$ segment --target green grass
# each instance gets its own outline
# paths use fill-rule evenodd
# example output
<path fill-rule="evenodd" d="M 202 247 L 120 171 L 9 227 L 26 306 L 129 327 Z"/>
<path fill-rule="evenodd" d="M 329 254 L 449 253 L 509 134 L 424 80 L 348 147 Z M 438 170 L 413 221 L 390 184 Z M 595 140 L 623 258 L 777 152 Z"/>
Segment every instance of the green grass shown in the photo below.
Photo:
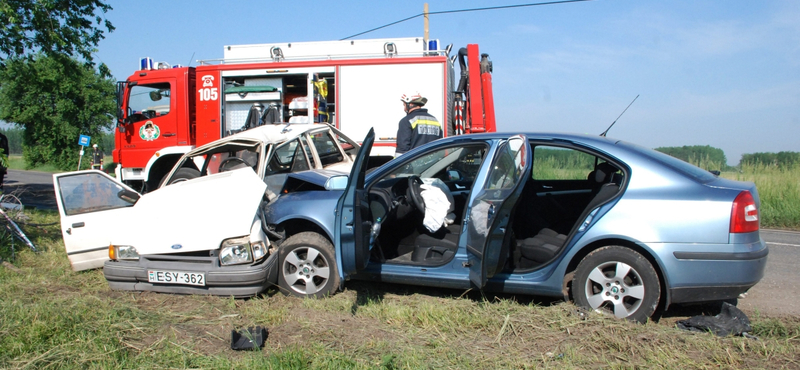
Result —
<path fill-rule="evenodd" d="M 396 369 L 400 368 L 499 369 L 575 368 L 797 368 L 800 355 L 800 318 L 751 317 L 757 340 L 734 337 L 723 338 L 678 330 L 673 324 L 684 317 L 668 317 L 642 326 L 583 311 L 566 302 L 549 303 L 527 297 L 485 296 L 475 291 L 462 291 L 349 281 L 344 292 L 322 300 L 305 300 L 287 297 L 273 290 L 264 296 L 245 300 L 220 297 L 110 291 L 101 270 L 72 272 L 65 254 L 58 225 L 24 228 L 35 244 L 44 251 L 39 254 L 17 247 L 15 270 L 0 266 L 0 368 L 31 369 L 193 368 L 214 369 L 249 368 L 284 369 Z M 240 352 L 230 350 L 231 330 L 257 325 L 266 326 L 270 332 L 263 350 Z M 46 224 L 59 221 L 54 212 L 31 211 L 29 223 Z"/>
<path fill-rule="evenodd" d="M 23 170 L 56 173 L 63 172 L 63 171 L 54 166 L 49 164 L 33 167 L 29 167 L 21 155 L 11 155 L 9 158 L 9 169 L 18 170 Z M 83 159 L 81 162 L 81 169 L 89 169 L 91 159 L 89 155 L 84 155 Z M 105 164 L 111 164 L 113 160 L 111 156 L 107 156 L 103 158 Z M 77 170 L 77 165 L 76 167 L 71 170 Z M 104 167 L 108 168 L 107 165 Z"/>
<path fill-rule="evenodd" d="M 788 168 L 779 168 L 775 166 L 753 165 L 742 166 L 741 171 L 731 172 L 723 172 L 721 176 L 731 179 L 742 181 L 750 181 L 755 183 L 758 191 L 761 203 L 761 226 L 771 228 L 800 229 L 800 166 Z"/>

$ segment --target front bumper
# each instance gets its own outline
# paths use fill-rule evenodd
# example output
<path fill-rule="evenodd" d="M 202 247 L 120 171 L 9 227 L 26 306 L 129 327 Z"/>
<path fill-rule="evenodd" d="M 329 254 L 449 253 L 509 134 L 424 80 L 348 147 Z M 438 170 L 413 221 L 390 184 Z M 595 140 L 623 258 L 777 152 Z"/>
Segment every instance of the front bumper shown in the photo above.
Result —
<path fill-rule="evenodd" d="M 220 266 L 218 257 L 195 257 L 164 255 L 151 255 L 141 256 L 139 261 L 106 261 L 104 265 L 104 275 L 111 289 L 118 290 L 141 291 L 149 291 L 165 293 L 215 295 L 223 296 L 248 297 L 256 295 L 264 291 L 270 286 L 277 283 L 277 252 L 254 264 L 227 266 Z M 205 286 L 152 283 L 148 281 L 148 270 L 157 270 L 178 271 L 205 274 Z"/>

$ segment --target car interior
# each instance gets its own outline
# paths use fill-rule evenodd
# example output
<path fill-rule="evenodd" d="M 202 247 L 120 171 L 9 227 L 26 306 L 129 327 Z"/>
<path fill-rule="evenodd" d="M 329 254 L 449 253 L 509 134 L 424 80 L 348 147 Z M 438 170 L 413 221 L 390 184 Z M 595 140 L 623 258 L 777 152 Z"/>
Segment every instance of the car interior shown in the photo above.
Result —
<path fill-rule="evenodd" d="M 455 256 L 463 224 L 465 210 L 473 185 L 489 148 L 481 144 L 474 145 L 448 148 L 416 158 L 401 168 L 375 181 L 369 190 L 370 210 L 372 214 L 374 243 L 371 258 L 373 262 L 427 266 L 438 266 L 446 264 Z M 582 149 L 559 147 L 531 142 L 533 153 L 533 169 L 526 179 L 509 221 L 511 232 L 505 243 L 500 260 L 504 262 L 503 270 L 519 272 L 536 269 L 552 260 L 595 208 L 618 195 L 625 179 L 620 167 Z M 417 200 L 423 182 L 442 188 L 451 205 L 448 215 L 440 228 L 433 232 L 423 226 L 423 206 Z"/>

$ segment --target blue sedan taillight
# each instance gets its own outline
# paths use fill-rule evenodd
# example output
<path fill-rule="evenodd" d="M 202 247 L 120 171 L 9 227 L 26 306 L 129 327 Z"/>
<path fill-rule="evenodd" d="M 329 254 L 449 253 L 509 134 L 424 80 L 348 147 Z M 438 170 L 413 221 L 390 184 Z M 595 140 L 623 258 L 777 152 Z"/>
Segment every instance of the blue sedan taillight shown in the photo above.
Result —
<path fill-rule="evenodd" d="M 759 214 L 754 199 L 749 191 L 743 191 L 734 199 L 732 206 L 730 224 L 730 233 L 745 233 L 759 230 Z"/>

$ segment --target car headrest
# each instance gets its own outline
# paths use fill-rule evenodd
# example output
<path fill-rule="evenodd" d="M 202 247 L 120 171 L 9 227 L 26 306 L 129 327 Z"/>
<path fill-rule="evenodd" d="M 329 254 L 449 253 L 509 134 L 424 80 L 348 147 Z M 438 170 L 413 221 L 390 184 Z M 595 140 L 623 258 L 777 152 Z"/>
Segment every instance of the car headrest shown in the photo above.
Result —
<path fill-rule="evenodd" d="M 598 164 L 594 172 L 594 181 L 598 183 L 604 183 L 611 179 L 611 175 L 619 170 L 608 162 L 604 162 L 599 164 Z"/>

